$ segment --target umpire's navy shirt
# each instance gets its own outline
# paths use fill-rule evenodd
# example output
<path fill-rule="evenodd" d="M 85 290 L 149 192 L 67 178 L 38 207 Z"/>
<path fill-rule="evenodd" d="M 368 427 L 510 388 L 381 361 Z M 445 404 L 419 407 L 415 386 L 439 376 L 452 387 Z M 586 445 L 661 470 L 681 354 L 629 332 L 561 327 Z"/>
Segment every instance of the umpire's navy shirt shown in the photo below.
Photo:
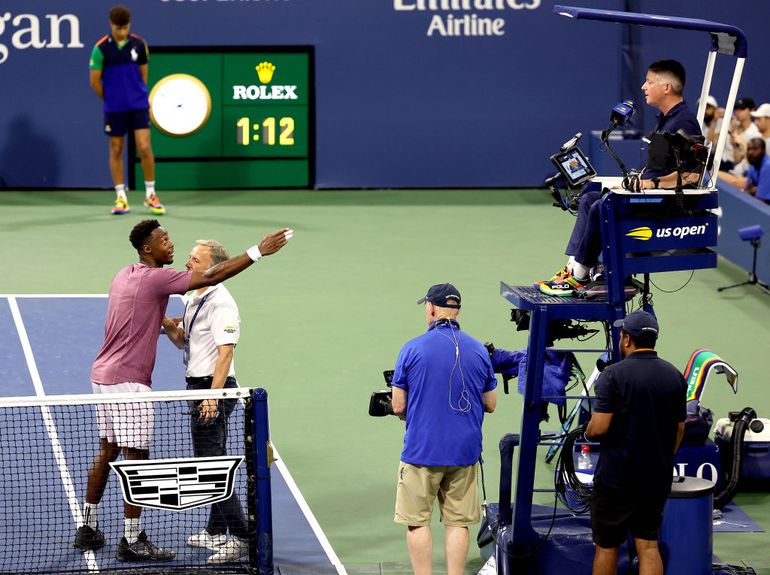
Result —
<path fill-rule="evenodd" d="M 468 466 L 477 463 L 482 450 L 483 394 L 496 388 L 497 384 L 487 349 L 481 343 L 454 326 L 443 323 L 431 328 L 424 334 L 406 343 L 401 350 L 396 363 L 392 385 L 407 390 L 406 430 L 401 461 L 414 465 L 433 466 Z M 464 381 L 467 402 L 461 399 Z M 459 348 L 459 356 L 456 355 L 455 340 Z"/>
<path fill-rule="evenodd" d="M 665 114 L 661 113 L 658 114 L 656 127 L 654 133 L 666 132 L 675 133 L 681 129 L 689 135 L 702 135 L 701 129 L 695 115 L 690 109 L 684 99 Z M 662 172 L 650 170 L 645 170 L 644 175 L 645 180 L 666 175 L 670 172 Z"/>
<path fill-rule="evenodd" d="M 686 419 L 686 383 L 680 371 L 670 363 L 658 357 L 654 350 L 642 350 L 631 354 L 621 361 L 605 368 L 595 385 L 594 412 L 613 414 L 608 432 L 601 440 L 601 451 L 594 479 L 594 483 L 625 492 L 630 496 L 667 496 L 670 492 L 673 473 L 674 453 L 678 424 Z"/>

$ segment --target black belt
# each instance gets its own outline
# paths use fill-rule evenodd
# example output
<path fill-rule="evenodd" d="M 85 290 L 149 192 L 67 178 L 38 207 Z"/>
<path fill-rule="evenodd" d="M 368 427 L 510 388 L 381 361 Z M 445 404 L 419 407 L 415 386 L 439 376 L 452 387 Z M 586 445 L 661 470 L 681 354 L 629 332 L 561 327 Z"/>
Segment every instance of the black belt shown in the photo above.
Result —
<path fill-rule="evenodd" d="M 201 385 L 206 384 L 209 388 L 213 381 L 213 376 L 207 376 L 203 377 L 186 377 L 185 379 L 187 384 L 197 385 Z M 237 385 L 236 379 L 232 376 L 228 376 L 225 381 L 225 386 L 229 383 Z"/>

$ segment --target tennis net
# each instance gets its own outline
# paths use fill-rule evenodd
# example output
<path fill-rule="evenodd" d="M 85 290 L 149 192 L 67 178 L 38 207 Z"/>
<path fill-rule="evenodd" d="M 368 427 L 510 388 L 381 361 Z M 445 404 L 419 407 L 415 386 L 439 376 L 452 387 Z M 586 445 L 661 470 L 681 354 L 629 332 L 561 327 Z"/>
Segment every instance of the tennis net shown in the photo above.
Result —
<path fill-rule="evenodd" d="M 0 551 L 0 573 L 28 574 L 79 573 L 273 573 L 269 466 L 271 462 L 266 391 L 238 388 L 222 390 L 0 398 Z M 89 522 L 84 504 L 88 490 L 93 504 L 104 459 L 95 463 L 98 454 L 116 458 L 108 468 L 106 485 L 95 515 L 104 538 L 103 544 L 93 537 L 78 538 L 79 548 L 75 546 L 78 528 Z M 146 555 L 147 547 L 130 547 L 138 529 L 131 530 L 123 519 L 126 502 L 141 510 L 141 529 L 155 546 L 169 551 L 165 557 Z M 215 531 L 226 531 L 229 542 L 237 531 L 239 545 L 213 546 L 224 541 L 221 537 L 206 541 L 189 539 L 207 527 Z M 116 451 L 100 438 L 100 432 L 114 434 L 113 441 L 133 449 Z M 136 457 L 148 444 L 150 449 L 144 460 Z"/>

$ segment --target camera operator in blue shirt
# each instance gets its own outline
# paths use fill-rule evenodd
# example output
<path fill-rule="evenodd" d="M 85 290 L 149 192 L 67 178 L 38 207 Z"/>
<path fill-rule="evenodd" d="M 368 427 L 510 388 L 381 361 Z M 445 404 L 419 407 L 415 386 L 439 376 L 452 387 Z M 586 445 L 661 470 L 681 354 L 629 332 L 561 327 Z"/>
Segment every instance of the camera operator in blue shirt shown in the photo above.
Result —
<path fill-rule="evenodd" d="M 433 285 L 417 304 L 424 304 L 428 331 L 405 344 L 400 351 L 394 372 L 392 405 L 395 414 L 406 419 L 406 430 L 398 475 L 395 521 L 407 526 L 407 545 L 415 575 L 430 575 L 432 568 L 432 541 L 430 523 L 434 501 L 438 497 L 442 521 L 445 526 L 445 549 L 448 575 L 462 575 L 469 546 L 468 527 L 480 521 L 480 509 L 477 491 L 476 466 L 482 451 L 482 425 L 484 414 L 493 412 L 496 406 L 496 381 L 488 352 L 482 343 L 461 331 L 456 319 L 460 310 L 461 296 L 452 284 Z"/>

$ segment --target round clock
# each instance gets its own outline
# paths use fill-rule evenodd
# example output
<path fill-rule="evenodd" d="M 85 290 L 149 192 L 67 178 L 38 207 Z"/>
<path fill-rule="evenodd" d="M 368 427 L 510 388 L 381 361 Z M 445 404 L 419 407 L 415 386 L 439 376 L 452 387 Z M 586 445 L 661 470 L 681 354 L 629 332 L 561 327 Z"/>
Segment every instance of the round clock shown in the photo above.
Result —
<path fill-rule="evenodd" d="M 151 90 L 149 97 L 151 118 L 156 127 L 166 135 L 177 137 L 189 136 L 203 128 L 209 118 L 211 111 L 211 99 L 208 89 L 198 78 L 187 74 L 173 74 L 160 79 Z"/>

